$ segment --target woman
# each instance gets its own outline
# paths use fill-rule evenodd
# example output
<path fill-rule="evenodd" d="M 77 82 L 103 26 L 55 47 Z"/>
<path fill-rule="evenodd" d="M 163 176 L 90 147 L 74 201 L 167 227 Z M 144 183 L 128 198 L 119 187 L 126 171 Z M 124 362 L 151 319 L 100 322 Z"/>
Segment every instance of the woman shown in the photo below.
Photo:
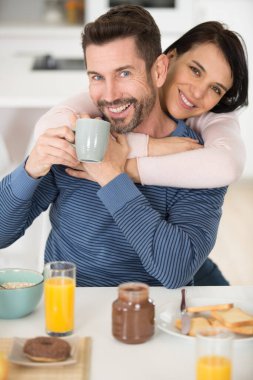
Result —
<path fill-rule="evenodd" d="M 245 156 L 244 146 L 241 140 L 238 122 L 233 111 L 247 105 L 248 75 L 247 65 L 244 48 L 240 39 L 234 32 L 229 31 L 221 24 L 217 22 L 207 22 L 194 27 L 175 42 L 165 51 L 170 61 L 167 79 L 160 94 L 161 103 L 165 112 L 178 119 L 187 119 L 187 124 L 201 133 L 205 143 L 205 148 L 201 149 L 193 142 L 186 141 L 182 138 L 171 144 L 173 138 L 167 138 L 156 140 L 143 135 L 135 134 L 130 134 L 128 141 L 132 150 L 131 156 L 140 158 L 128 160 L 126 170 L 135 180 L 147 184 L 182 187 L 201 188 L 225 186 L 237 179 L 242 172 Z M 76 115 L 85 112 L 94 116 L 99 115 L 88 98 L 84 103 L 83 97 L 79 96 L 49 111 L 38 123 L 36 129 L 37 136 L 47 128 L 63 125 L 71 125 Z M 228 284 L 212 261 L 208 259 L 195 278 L 195 285 L 223 285 Z M 174 151 L 186 151 L 179 155 L 173 154 L 167 155 Z M 140 157 L 147 155 L 147 151 L 152 155 L 158 157 Z"/>
<path fill-rule="evenodd" d="M 191 29 L 165 50 L 170 62 L 167 79 L 160 93 L 160 98 L 164 111 L 178 119 L 187 119 L 186 124 L 201 134 L 205 144 L 205 149 L 196 149 L 200 147 L 193 142 L 184 141 L 183 137 L 175 141 L 171 137 L 157 140 L 144 135 L 136 134 L 129 134 L 128 139 L 131 149 L 130 158 L 135 157 L 139 158 L 128 160 L 126 170 L 134 180 L 143 184 L 197 188 L 218 187 L 228 185 L 239 178 L 243 169 L 245 158 L 245 148 L 240 136 L 239 122 L 234 111 L 248 104 L 248 73 L 245 48 L 241 37 L 228 29 L 220 23 L 211 21 L 200 24 Z M 71 126 L 77 115 L 86 112 L 94 116 L 99 115 L 88 95 L 82 94 L 68 100 L 60 105 L 53 108 L 40 119 L 36 125 L 35 136 L 40 135 L 46 128 L 67 125 Z M 217 83 L 218 66 L 217 61 L 213 60 L 209 63 L 207 59 L 209 43 L 215 45 L 220 52 L 221 56 L 216 58 L 224 58 L 231 70 L 232 86 L 228 89 L 224 88 Z M 197 64 L 192 53 L 196 52 L 196 47 L 200 47 L 202 55 L 198 59 L 205 60 L 207 68 Z M 179 155 L 171 153 L 184 152 Z"/>

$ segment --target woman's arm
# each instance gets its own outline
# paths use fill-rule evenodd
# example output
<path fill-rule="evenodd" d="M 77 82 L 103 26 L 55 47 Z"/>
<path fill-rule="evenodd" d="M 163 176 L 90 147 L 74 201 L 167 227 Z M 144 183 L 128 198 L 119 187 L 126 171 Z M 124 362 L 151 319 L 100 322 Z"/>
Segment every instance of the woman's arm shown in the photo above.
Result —
<path fill-rule="evenodd" d="M 225 186 L 239 179 L 243 171 L 246 155 L 245 147 L 240 134 L 240 129 L 238 119 L 235 112 L 222 114 L 207 113 L 197 118 L 192 118 L 187 121 L 187 124 L 201 134 L 204 141 L 204 149 L 193 150 L 172 155 L 157 157 L 143 157 L 137 159 L 137 166 L 141 182 L 148 185 L 152 184 L 157 185 L 196 188 L 208 188 Z"/>
<path fill-rule="evenodd" d="M 38 121 L 35 126 L 35 140 L 48 129 L 53 128 L 64 126 L 71 127 L 75 120 L 80 114 L 87 113 L 92 117 L 101 116 L 100 112 L 95 106 L 90 97 L 88 93 L 81 93 L 79 94 L 67 99 L 63 102 L 57 105 L 52 108 L 41 117 Z"/>
<path fill-rule="evenodd" d="M 169 154 L 172 150 L 168 147 L 168 155 L 156 157 L 148 157 L 149 143 L 149 138 L 145 135 L 133 133 L 129 134 L 128 139 L 130 150 L 129 158 L 140 157 L 127 161 L 126 171 L 134 180 L 143 184 L 148 184 L 168 186 L 196 188 L 205 188 L 225 186 L 237 180 L 241 176 L 245 161 L 245 148 L 240 133 L 239 123 L 235 112 L 232 113 L 220 114 L 208 113 L 194 118 L 188 119 L 187 124 L 199 133 L 201 133 L 205 143 L 205 149 L 188 150 L 192 148 L 185 146 L 185 152 L 178 154 Z M 54 107 L 40 118 L 35 128 L 35 137 L 37 137 L 48 128 L 57 127 L 65 125 L 71 127 L 75 118 L 82 113 L 88 113 L 92 116 L 98 116 L 99 112 L 92 102 L 88 93 L 82 93 L 65 101 L 59 105 Z M 154 139 L 151 144 L 155 144 Z M 165 149 L 163 145 L 163 154 Z"/>
<path fill-rule="evenodd" d="M 78 117 L 83 114 L 88 114 L 92 117 L 102 116 L 101 114 L 92 101 L 88 93 L 81 93 L 76 95 L 53 107 L 39 119 L 35 127 L 35 140 L 49 128 L 55 128 L 65 126 L 72 127 Z M 176 139 L 181 140 L 181 143 L 176 144 L 176 142 L 169 144 L 165 144 L 161 147 L 160 145 L 155 143 L 155 139 L 150 139 L 155 152 L 148 151 L 148 147 L 150 147 L 148 135 L 137 133 L 130 133 L 127 135 L 129 148 L 130 148 L 128 157 L 129 159 L 139 157 L 143 157 L 157 155 L 170 154 L 179 151 L 187 150 L 191 148 L 187 141 L 181 149 L 182 140 L 188 140 L 185 138 L 173 138 Z M 136 175 L 138 175 L 136 163 L 135 161 Z"/>

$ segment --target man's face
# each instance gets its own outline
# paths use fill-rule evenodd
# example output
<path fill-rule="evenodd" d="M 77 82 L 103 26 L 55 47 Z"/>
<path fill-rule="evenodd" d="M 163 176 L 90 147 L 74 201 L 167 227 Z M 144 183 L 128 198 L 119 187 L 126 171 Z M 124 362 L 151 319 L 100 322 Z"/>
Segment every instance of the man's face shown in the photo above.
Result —
<path fill-rule="evenodd" d="M 126 133 L 133 130 L 148 117 L 154 106 L 157 96 L 157 91 L 152 81 L 151 75 L 147 74 L 144 60 L 138 54 L 135 43 L 134 38 L 130 37 L 122 39 L 118 39 L 102 45 L 89 45 L 86 49 L 87 70 L 89 78 L 89 87 L 90 95 L 93 101 L 98 107 L 105 117 L 111 124 L 113 130 L 119 133 Z"/>

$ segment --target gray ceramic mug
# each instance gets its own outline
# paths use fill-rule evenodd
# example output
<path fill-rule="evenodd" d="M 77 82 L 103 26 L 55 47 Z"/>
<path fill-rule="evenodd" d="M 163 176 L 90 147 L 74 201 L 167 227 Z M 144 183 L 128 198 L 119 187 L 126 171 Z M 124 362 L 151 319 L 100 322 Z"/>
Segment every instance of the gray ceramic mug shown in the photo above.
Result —
<path fill-rule="evenodd" d="M 110 123 L 106 121 L 99 119 L 80 118 L 76 120 L 75 137 L 75 145 L 77 157 L 79 161 L 86 162 L 99 162 L 103 160 L 108 144 L 110 133 Z"/>

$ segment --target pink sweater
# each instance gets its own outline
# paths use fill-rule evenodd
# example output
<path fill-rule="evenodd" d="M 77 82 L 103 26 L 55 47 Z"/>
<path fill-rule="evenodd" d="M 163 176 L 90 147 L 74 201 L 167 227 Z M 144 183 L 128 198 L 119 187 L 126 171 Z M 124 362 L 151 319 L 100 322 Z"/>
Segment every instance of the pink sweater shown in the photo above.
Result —
<path fill-rule="evenodd" d="M 165 156 L 153 157 L 147 157 L 148 136 L 136 133 L 130 133 L 128 136 L 128 142 L 131 150 L 128 158 L 136 157 L 140 176 L 142 184 L 169 186 L 185 188 L 208 188 L 225 186 L 239 179 L 243 171 L 246 155 L 245 147 L 240 134 L 240 127 L 236 112 L 217 114 L 209 112 L 198 117 L 194 117 L 187 120 L 186 124 L 196 131 L 201 134 L 204 141 L 205 149 L 194 150 Z M 86 113 L 96 117 L 99 113 L 90 98 L 88 93 L 83 93 L 75 96 L 52 108 L 44 115 L 40 118 L 35 127 L 35 138 L 37 139 L 46 129 L 66 125 L 71 127 L 74 114 Z"/>

